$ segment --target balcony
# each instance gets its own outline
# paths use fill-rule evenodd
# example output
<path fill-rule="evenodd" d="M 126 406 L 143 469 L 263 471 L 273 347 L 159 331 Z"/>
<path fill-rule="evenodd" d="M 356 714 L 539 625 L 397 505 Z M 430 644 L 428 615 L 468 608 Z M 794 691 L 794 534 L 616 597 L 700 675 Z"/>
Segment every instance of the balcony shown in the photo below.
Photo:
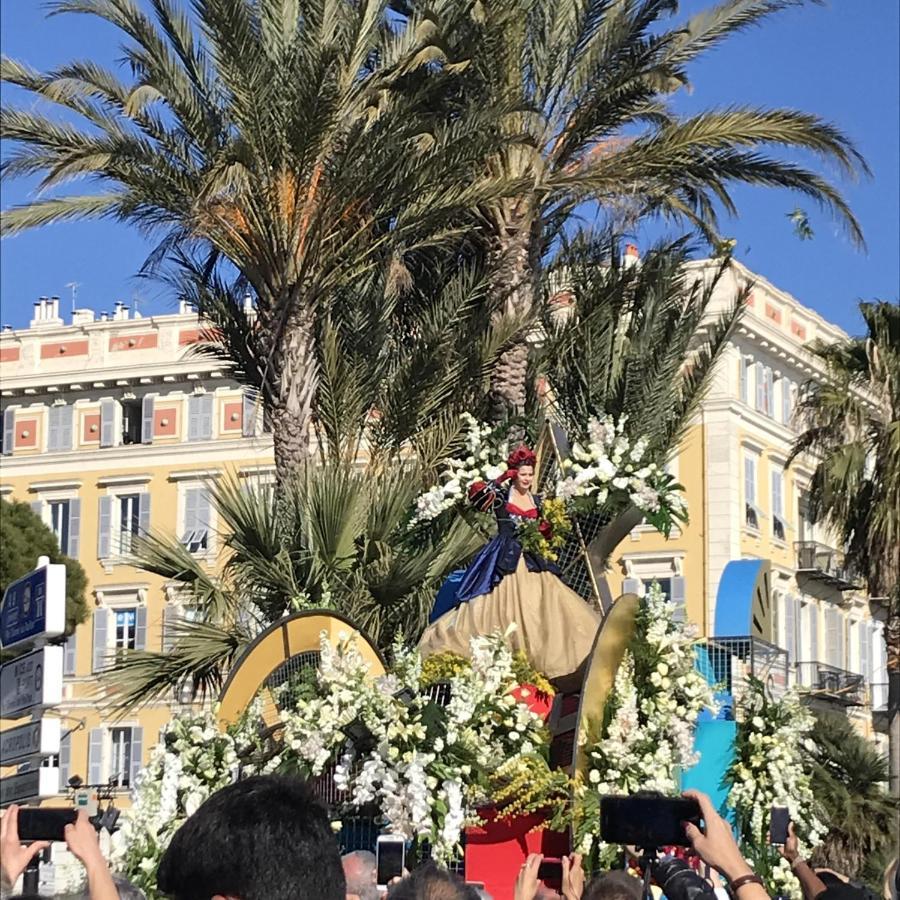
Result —
<path fill-rule="evenodd" d="M 798 662 L 796 667 L 798 684 L 809 696 L 845 706 L 862 706 L 866 704 L 866 688 L 864 676 L 834 666 L 819 662 Z"/>
<path fill-rule="evenodd" d="M 797 571 L 811 580 L 818 581 L 836 588 L 841 591 L 848 591 L 858 586 L 858 580 L 854 573 L 845 565 L 843 554 L 833 548 L 815 541 L 801 541 L 794 544 L 797 555 Z"/>
<path fill-rule="evenodd" d="M 774 697 L 782 696 L 788 686 L 788 651 L 754 636 L 711 637 L 695 644 L 697 667 L 710 683 L 717 685 L 719 689 L 730 692 L 737 701 L 744 692 L 748 677 L 753 677 L 765 683 Z"/>

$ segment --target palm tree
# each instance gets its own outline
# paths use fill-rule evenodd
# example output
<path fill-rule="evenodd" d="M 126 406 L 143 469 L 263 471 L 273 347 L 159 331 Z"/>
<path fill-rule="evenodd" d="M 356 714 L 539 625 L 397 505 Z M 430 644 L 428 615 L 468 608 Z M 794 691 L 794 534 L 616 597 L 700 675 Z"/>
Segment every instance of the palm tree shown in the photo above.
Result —
<path fill-rule="evenodd" d="M 825 522 L 845 549 L 847 563 L 865 578 L 871 598 L 880 598 L 888 613 L 885 634 L 887 649 L 891 795 L 900 797 L 900 302 L 860 303 L 860 311 L 866 326 L 866 335 L 830 345 L 815 344 L 811 349 L 824 365 L 826 379 L 805 384 L 798 406 L 799 419 L 805 429 L 792 448 L 791 461 L 804 452 L 817 461 L 810 488 L 810 517 Z"/>
<path fill-rule="evenodd" d="M 8 235 L 58 221 L 90 217 L 116 218 L 162 237 L 151 263 L 160 263 L 174 247 L 204 254 L 207 271 L 223 259 L 240 274 L 255 298 L 258 354 L 252 372 L 272 419 L 277 469 L 284 474 L 308 456 L 316 385 L 315 312 L 319 304 L 376 268 L 402 265 L 403 254 L 461 231 L 460 215 L 491 195 L 496 185 L 476 176 L 491 129 L 489 109 L 444 122 L 417 114 L 430 99 L 416 87 L 420 68 L 451 73 L 455 66 L 435 40 L 436 31 L 427 15 L 415 15 L 400 32 L 386 20 L 386 0 L 328 3 L 317 0 L 196 0 L 192 17 L 173 0 L 148 0 L 149 15 L 133 0 L 55 0 L 52 12 L 88 14 L 112 25 L 125 39 L 123 51 L 132 77 L 125 79 L 91 61 L 77 61 L 45 74 L 4 57 L 1 75 L 43 103 L 2 109 L 2 136 L 15 143 L 3 166 L 8 176 L 42 174 L 41 193 L 86 176 L 103 190 L 43 197 L 3 213 L 3 232 Z M 44 111 L 45 101 L 68 115 L 64 120 Z"/>
<path fill-rule="evenodd" d="M 819 715 L 812 736 L 816 746 L 812 774 L 812 787 L 824 814 L 823 818 L 829 827 L 823 842 L 815 853 L 823 865 L 827 865 L 852 877 L 874 876 L 873 884 L 879 883 L 897 839 L 897 804 L 883 787 L 889 775 L 886 761 L 872 744 L 863 737 L 843 715 Z"/>
<path fill-rule="evenodd" d="M 679 24 L 668 22 L 678 5 L 668 0 L 478 0 L 472 3 L 444 0 L 426 4 L 444 25 L 447 44 L 470 64 L 457 75 L 464 93 L 478 101 L 473 106 L 512 110 L 498 121 L 508 143 L 488 161 L 490 175 L 524 187 L 481 206 L 496 288 L 508 297 L 508 310 L 518 316 L 532 312 L 542 264 L 583 203 L 593 201 L 608 221 L 631 224 L 650 213 L 693 226 L 710 238 L 716 234 L 716 208 L 732 214 L 736 211 L 728 190 L 735 183 L 785 187 L 801 192 L 832 210 L 846 225 L 854 241 L 863 242 L 856 219 L 834 187 L 811 170 L 778 157 L 773 148 L 798 148 L 835 162 L 847 173 L 866 171 L 865 163 L 842 132 L 812 115 L 791 110 L 733 106 L 681 118 L 668 107 L 669 96 L 688 84 L 687 66 L 732 34 L 756 25 L 773 13 L 799 4 L 800 0 L 726 0 Z M 492 378 L 496 415 L 522 411 L 526 400 L 527 346 L 523 339 L 506 350 Z M 405 12 L 423 5 L 411 0 L 395 4 Z"/>

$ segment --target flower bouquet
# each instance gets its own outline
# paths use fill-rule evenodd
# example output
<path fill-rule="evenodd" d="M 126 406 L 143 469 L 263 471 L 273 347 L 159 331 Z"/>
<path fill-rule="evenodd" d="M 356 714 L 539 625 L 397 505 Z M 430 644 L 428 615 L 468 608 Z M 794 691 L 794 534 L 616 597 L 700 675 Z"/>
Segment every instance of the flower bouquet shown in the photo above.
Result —
<path fill-rule="evenodd" d="M 564 546 L 572 527 L 571 522 L 566 513 L 564 502 L 558 499 L 549 499 L 544 501 L 538 518 L 517 517 L 517 535 L 523 550 L 551 561 L 556 561 L 558 557 L 557 551 Z"/>

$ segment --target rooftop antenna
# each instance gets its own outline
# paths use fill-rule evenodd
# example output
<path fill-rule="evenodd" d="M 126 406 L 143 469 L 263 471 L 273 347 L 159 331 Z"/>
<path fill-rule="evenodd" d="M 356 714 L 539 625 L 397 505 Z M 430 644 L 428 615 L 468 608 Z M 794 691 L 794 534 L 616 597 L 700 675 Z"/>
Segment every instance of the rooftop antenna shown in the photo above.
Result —
<path fill-rule="evenodd" d="M 72 281 L 64 286 L 70 288 L 71 292 L 71 301 L 72 313 L 74 314 L 76 308 L 78 287 L 80 286 L 80 283 Z"/>

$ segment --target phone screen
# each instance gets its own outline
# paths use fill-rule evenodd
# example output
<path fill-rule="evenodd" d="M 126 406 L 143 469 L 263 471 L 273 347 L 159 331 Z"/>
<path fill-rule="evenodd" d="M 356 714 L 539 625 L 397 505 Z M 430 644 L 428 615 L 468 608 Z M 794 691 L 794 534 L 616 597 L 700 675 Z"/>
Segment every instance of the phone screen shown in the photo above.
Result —
<path fill-rule="evenodd" d="M 632 796 L 603 796 L 601 800 L 601 838 L 608 843 L 629 844 L 642 848 L 651 848 L 674 845 L 683 847 L 688 844 L 683 822 L 690 821 L 700 823 L 700 812 L 698 804 L 691 799 L 683 798 Z"/>
<path fill-rule="evenodd" d="M 378 841 L 376 846 L 377 854 L 377 885 L 386 886 L 395 877 L 402 876 L 404 863 L 405 849 L 405 844 L 402 838 L 397 840 Z"/>
<path fill-rule="evenodd" d="M 74 824 L 77 818 L 77 811 L 72 809 L 46 808 L 21 808 L 18 813 L 18 828 L 19 836 L 22 841 L 38 841 L 42 840 L 57 841 L 65 841 L 65 829 L 66 824 Z"/>
<path fill-rule="evenodd" d="M 562 884 L 562 863 L 561 859 L 549 859 L 545 858 L 540 864 L 538 872 L 538 878 L 546 887 L 553 888 L 560 888 Z"/>
<path fill-rule="evenodd" d="M 790 820 L 790 814 L 788 808 L 772 806 L 771 810 L 770 827 L 770 842 L 773 844 L 778 844 L 782 845 L 786 843 L 788 835 L 788 827 Z"/>

